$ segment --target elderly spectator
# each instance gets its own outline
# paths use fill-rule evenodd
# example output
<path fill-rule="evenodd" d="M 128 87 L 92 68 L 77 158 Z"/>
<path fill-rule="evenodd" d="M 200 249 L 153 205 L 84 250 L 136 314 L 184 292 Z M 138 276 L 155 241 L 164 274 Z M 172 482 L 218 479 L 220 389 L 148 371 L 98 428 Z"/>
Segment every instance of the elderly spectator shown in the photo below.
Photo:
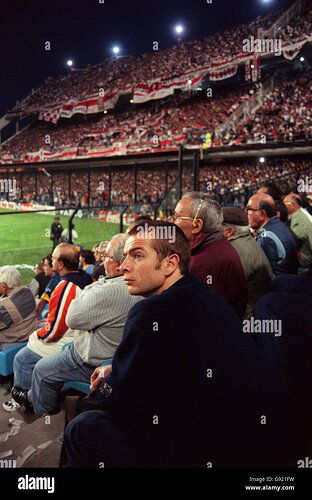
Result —
<path fill-rule="evenodd" d="M 41 359 L 35 366 L 32 378 L 32 400 L 35 413 L 40 414 L 53 410 L 59 406 L 59 393 L 64 382 L 68 380 L 76 380 L 88 382 L 95 368 L 103 362 L 111 359 L 122 338 L 122 331 L 129 311 L 133 305 L 143 298 L 130 296 L 120 268 L 124 258 L 125 234 L 120 234 L 113 237 L 107 247 L 104 262 L 107 277 L 105 281 L 96 282 L 85 288 L 78 298 L 74 299 L 70 304 L 66 318 L 67 325 L 75 331 L 74 338 L 74 343 L 60 353 Z"/>
<path fill-rule="evenodd" d="M 248 219 L 244 210 L 238 207 L 223 207 L 223 218 L 224 236 L 228 239 L 239 255 L 246 275 L 248 291 L 248 300 L 246 309 L 244 319 L 251 317 L 255 304 L 260 297 L 269 291 L 271 282 L 274 276 L 269 262 L 264 252 L 256 242 L 252 236 L 248 224 Z"/>
<path fill-rule="evenodd" d="M 182 229 L 188 240 L 191 248 L 191 258 L 190 271 L 202 281 L 217 292 L 229 302 L 241 319 L 245 313 L 247 302 L 247 283 L 244 271 L 239 255 L 223 235 L 221 228 L 223 220 L 222 208 L 209 194 L 193 192 L 189 192 L 184 194 L 175 209 L 173 220 Z"/>
<path fill-rule="evenodd" d="M 242 334 L 241 323 L 231 307 L 217 294 L 189 273 L 190 246 L 181 229 L 167 222 L 154 221 L 145 224 L 143 232 L 141 224 L 132 228 L 125 246 L 125 259 L 121 266 L 130 295 L 147 297 L 133 306 L 127 317 L 122 340 L 115 353 L 111 367 L 98 367 L 92 377 L 93 385 L 98 389 L 95 394 L 101 405 L 100 411 L 87 411 L 72 420 L 66 428 L 64 440 L 70 467 L 98 467 L 99 462 L 104 462 L 106 467 L 202 467 L 207 465 L 207 449 L 210 462 L 220 467 L 250 465 L 271 459 L 269 447 L 275 448 L 277 435 L 269 436 L 276 428 L 276 408 L 279 404 L 280 392 L 280 373 L 274 369 L 252 338 Z M 262 413 L 269 416 L 270 427 L 259 425 L 259 417 Z M 155 239 L 150 238 L 150 229 L 155 232 Z M 251 440 L 258 443 L 256 447 L 250 445 Z M 181 373 L 185 374 L 182 382 Z"/>
<path fill-rule="evenodd" d="M 37 328 L 36 305 L 34 297 L 31 291 L 28 287 L 21 286 L 21 276 L 18 270 L 12 266 L 5 266 L 0 269 L 0 342 L 10 344 L 26 340 L 33 331 Z M 0 345 L 0 350 L 7 346 Z"/>
<path fill-rule="evenodd" d="M 256 239 L 259 244 L 265 253 L 270 263 L 275 276 L 282 274 L 296 274 L 298 270 L 298 260 L 295 240 L 286 225 L 277 218 L 276 214 L 276 207 L 273 198 L 267 194 L 255 194 L 249 200 L 247 204 L 246 209 L 248 216 L 248 223 L 250 228 L 256 231 Z"/>
<path fill-rule="evenodd" d="M 60 352 L 62 348 L 68 341 L 72 339 L 73 332 L 67 325 L 65 321 L 66 315 L 71 301 L 79 295 L 84 287 L 92 282 L 92 278 L 82 270 L 78 270 L 79 258 L 79 252 L 74 246 L 66 243 L 62 243 L 55 248 L 52 255 L 53 265 L 53 270 L 61 275 L 61 280 L 52 293 L 50 298 L 48 316 L 43 326 L 30 335 L 27 345 L 18 352 L 14 359 L 13 370 L 14 368 L 14 385 L 11 392 L 13 398 L 20 406 L 23 412 L 28 413 L 33 413 L 33 407 L 31 401 L 31 379 L 33 370 L 37 362 L 43 357 Z M 3 403 L 4 409 L 8 410 L 8 403 Z"/>
<path fill-rule="evenodd" d="M 291 193 L 284 198 L 284 202 L 287 208 L 288 214 L 290 221 L 290 227 L 299 242 L 300 247 L 299 260 L 300 266 L 303 268 L 312 268 L 312 216 L 308 212 L 308 211 L 302 208 L 302 201 L 299 195 Z"/>

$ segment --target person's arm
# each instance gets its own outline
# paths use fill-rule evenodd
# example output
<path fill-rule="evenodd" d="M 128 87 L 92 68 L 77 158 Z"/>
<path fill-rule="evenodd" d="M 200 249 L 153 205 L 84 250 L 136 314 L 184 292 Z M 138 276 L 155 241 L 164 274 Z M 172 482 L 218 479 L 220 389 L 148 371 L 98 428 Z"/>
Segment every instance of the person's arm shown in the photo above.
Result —
<path fill-rule="evenodd" d="M 116 302 L 120 299 L 119 288 L 107 283 L 100 284 L 99 282 L 95 282 L 85 288 L 79 296 L 71 302 L 66 318 L 66 322 L 69 327 L 75 330 L 92 330 L 100 325 L 104 324 L 106 317 L 105 312 L 109 312 L 110 308 L 115 306 Z"/>
<path fill-rule="evenodd" d="M 127 413 L 127 418 L 135 420 L 150 414 L 152 407 L 157 407 L 157 397 L 162 393 L 159 386 L 160 380 L 160 373 L 162 361 L 159 352 L 159 336 L 150 328 L 146 328 L 147 321 L 140 323 L 143 327 L 144 331 L 138 328 L 140 321 L 136 321 L 136 326 L 128 319 L 125 326 L 123 339 L 116 351 L 112 363 L 112 371 L 99 386 L 99 397 L 103 406 L 112 409 L 116 409 L 121 416 Z M 134 306 L 130 315 L 133 317 Z M 147 322 L 152 326 L 151 319 Z M 142 402 L 144 402 L 144 410 L 142 407 Z"/>
<path fill-rule="evenodd" d="M 297 238 L 307 247 L 312 249 L 312 224 L 309 223 L 309 221 L 306 223 L 302 221 L 299 222 L 294 222 L 291 227 Z M 301 267 L 309 267 L 312 263 L 312 254 L 308 255 L 307 253 L 302 252 L 302 245 L 301 247 L 299 257 L 299 262 Z M 307 225 L 310 224 L 311 228 Z"/>
<path fill-rule="evenodd" d="M 37 306 L 36 311 L 37 316 L 39 317 L 39 316 L 43 310 L 46 305 L 46 304 L 50 303 L 45 299 L 41 298 Z"/>
<path fill-rule="evenodd" d="M 9 298 L 8 297 L 4 297 L 4 298 L 0 300 L 0 330 L 9 328 L 10 326 L 13 322 L 13 320 L 11 316 L 6 307 L 8 301 L 11 302 Z"/>

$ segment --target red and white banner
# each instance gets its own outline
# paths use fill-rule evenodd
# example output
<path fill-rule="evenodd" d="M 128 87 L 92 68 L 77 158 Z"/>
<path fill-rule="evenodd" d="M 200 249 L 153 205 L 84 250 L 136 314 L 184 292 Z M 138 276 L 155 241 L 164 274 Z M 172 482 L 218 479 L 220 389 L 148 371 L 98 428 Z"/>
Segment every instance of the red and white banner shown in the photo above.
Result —
<path fill-rule="evenodd" d="M 233 65 L 226 68 L 210 72 L 209 73 L 209 77 L 210 81 L 218 81 L 226 79 L 236 75 L 238 67 L 237 65 Z"/>
<path fill-rule="evenodd" d="M 293 60 L 299 53 L 304 45 L 309 41 L 309 38 L 312 39 L 312 37 L 306 37 L 305 39 L 284 48 L 282 52 L 284 57 L 289 60 Z"/>

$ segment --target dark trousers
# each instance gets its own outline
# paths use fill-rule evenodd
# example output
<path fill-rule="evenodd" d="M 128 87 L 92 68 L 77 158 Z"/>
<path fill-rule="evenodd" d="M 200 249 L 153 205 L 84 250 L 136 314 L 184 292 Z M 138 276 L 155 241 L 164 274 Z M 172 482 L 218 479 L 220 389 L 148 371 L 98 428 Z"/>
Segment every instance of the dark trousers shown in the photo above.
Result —
<path fill-rule="evenodd" d="M 163 463 L 161 458 L 156 436 L 157 430 L 151 430 L 150 434 L 146 433 L 143 434 L 133 430 L 125 430 L 118 427 L 112 421 L 108 413 L 104 410 L 91 410 L 82 413 L 69 422 L 65 430 L 64 439 L 64 444 L 68 461 L 70 467 L 114 468 L 147 467 L 161 467 Z"/>

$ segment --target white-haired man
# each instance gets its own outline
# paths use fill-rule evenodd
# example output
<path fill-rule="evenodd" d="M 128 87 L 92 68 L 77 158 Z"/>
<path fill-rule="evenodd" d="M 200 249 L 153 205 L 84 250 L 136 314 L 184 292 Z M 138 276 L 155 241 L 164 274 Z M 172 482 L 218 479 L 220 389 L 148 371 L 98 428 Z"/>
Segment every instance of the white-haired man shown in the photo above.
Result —
<path fill-rule="evenodd" d="M 0 269 L 0 342 L 5 344 L 0 346 L 0 350 L 15 343 L 27 340 L 29 336 L 37 327 L 38 323 L 36 315 L 36 305 L 35 300 L 30 288 L 21 286 L 21 276 L 18 270 L 12 266 L 5 266 Z"/>

